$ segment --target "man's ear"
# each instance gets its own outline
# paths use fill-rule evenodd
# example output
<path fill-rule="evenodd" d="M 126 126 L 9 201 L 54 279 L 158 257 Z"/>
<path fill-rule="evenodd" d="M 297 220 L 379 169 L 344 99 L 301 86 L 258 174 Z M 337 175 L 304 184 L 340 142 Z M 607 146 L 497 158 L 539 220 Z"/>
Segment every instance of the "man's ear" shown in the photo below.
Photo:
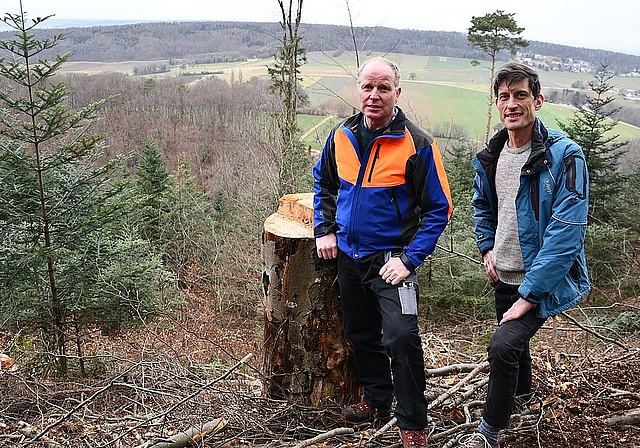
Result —
<path fill-rule="evenodd" d="M 534 106 L 536 111 L 540 110 L 544 102 L 544 97 L 541 93 L 534 101 Z"/>

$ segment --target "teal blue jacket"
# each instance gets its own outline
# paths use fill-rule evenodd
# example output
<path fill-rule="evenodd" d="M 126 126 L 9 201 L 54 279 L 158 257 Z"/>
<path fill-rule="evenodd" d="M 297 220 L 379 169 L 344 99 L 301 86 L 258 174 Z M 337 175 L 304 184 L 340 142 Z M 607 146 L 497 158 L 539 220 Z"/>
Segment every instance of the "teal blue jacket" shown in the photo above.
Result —
<path fill-rule="evenodd" d="M 544 318 L 558 314 L 573 306 L 589 293 L 590 287 L 584 248 L 588 211 L 589 177 L 582 148 L 559 131 L 548 128 L 537 118 L 533 130 L 531 155 L 521 171 L 520 187 L 516 200 L 516 208 L 520 243 L 525 269 L 525 279 L 519 287 L 520 296 L 538 305 L 538 317 Z M 491 139 L 486 148 L 477 154 L 472 161 L 476 173 L 472 203 L 474 207 L 474 223 L 476 243 L 482 255 L 493 248 L 498 219 L 495 181 L 497 160 L 508 138 L 507 129 L 502 129 Z"/>

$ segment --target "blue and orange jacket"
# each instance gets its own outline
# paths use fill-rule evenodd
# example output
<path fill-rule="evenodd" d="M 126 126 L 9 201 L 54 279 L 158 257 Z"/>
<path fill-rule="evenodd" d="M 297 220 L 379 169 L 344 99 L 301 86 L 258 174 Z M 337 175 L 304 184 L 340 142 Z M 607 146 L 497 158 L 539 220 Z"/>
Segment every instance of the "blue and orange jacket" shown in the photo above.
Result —
<path fill-rule="evenodd" d="M 440 152 L 434 138 L 406 117 L 400 108 L 387 131 L 373 140 L 368 148 L 359 149 L 357 134 L 363 115 L 359 113 L 347 119 L 332 130 L 326 142 L 320 159 L 314 167 L 314 232 L 316 238 L 332 233 L 336 233 L 339 249 L 354 259 L 360 259 L 381 251 L 391 251 L 393 255 L 399 256 L 409 270 L 414 270 L 434 251 L 438 239 L 447 224 L 452 212 L 451 195 Z"/>

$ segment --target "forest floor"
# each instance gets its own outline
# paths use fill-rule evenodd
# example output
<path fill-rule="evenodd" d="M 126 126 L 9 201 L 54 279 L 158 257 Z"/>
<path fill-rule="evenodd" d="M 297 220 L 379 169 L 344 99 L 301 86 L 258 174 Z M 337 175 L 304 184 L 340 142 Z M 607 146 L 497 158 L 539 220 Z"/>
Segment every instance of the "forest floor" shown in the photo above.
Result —
<path fill-rule="evenodd" d="M 261 319 L 240 317 L 218 312 L 210 301 L 191 296 L 188 307 L 169 321 L 160 321 L 142 331 L 119 336 L 92 335 L 85 367 L 88 378 L 76 377 L 62 381 L 44 378 L 34 357 L 16 357 L 16 367 L 0 370 L 0 447 L 92 447 L 161 448 L 184 446 L 177 443 L 179 434 L 192 429 L 205 435 L 193 447 L 402 447 L 395 427 L 373 438 L 383 421 L 348 429 L 339 418 L 339 408 L 315 409 L 261 397 Z M 550 320 L 537 334 L 532 345 L 535 397 L 527 411 L 517 414 L 501 441 L 500 448 L 557 447 L 640 447 L 640 424 L 610 424 L 610 418 L 640 413 L 640 341 L 636 335 L 597 335 L 572 323 L 569 318 Z M 473 375 L 450 399 L 430 411 L 430 448 L 454 448 L 458 435 L 471 432 L 480 415 L 487 376 L 485 369 L 469 374 L 469 369 L 446 375 L 429 375 L 427 393 L 432 401 Z M 480 366 L 484 360 L 486 343 L 496 325 L 491 320 L 453 325 L 438 325 L 424 321 L 421 326 L 427 371 L 452 365 Z M 8 348 L 12 335 L 0 335 L 0 348 Z"/>

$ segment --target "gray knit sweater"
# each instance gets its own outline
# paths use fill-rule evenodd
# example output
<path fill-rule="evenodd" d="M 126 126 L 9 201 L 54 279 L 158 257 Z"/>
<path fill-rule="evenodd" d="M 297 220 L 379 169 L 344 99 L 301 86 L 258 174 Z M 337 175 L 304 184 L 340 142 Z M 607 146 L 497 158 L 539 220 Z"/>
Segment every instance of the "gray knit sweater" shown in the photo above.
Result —
<path fill-rule="evenodd" d="M 499 278 L 502 282 L 513 285 L 519 285 L 524 279 L 525 274 L 522 253 L 520 247 L 517 217 L 515 203 L 520 185 L 520 173 L 531 152 L 531 141 L 520 148 L 509 148 L 507 142 L 501 152 L 497 164 L 496 179 L 495 183 L 498 200 L 498 222 L 495 236 L 494 249 L 494 260 Z"/>

